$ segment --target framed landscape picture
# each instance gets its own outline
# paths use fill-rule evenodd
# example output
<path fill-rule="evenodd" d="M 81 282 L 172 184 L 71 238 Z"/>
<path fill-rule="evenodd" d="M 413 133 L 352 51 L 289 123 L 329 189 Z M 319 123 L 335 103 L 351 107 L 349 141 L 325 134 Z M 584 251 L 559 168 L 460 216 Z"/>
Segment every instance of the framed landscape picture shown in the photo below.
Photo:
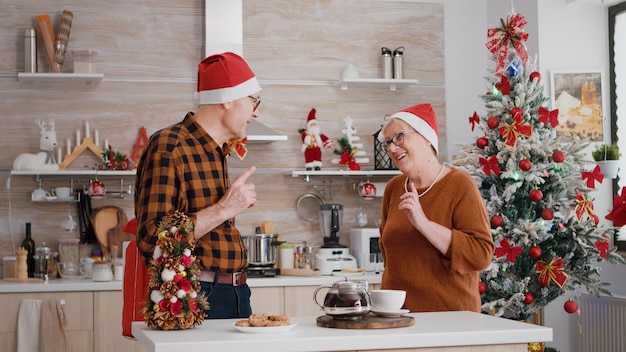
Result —
<path fill-rule="evenodd" d="M 577 137 L 595 142 L 602 142 L 605 136 L 604 129 L 605 125 L 603 95 L 602 97 L 603 78 L 600 70 L 572 71 L 561 71 L 553 70 L 551 74 L 551 89 L 552 109 L 559 109 L 559 123 L 556 129 L 557 134 L 563 142 L 571 142 Z"/>

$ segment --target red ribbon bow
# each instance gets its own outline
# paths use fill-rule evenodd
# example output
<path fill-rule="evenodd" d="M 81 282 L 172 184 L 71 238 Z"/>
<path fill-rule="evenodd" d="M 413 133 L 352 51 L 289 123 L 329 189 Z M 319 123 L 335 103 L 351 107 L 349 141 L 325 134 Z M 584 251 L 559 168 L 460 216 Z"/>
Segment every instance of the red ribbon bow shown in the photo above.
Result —
<path fill-rule="evenodd" d="M 469 117 L 469 122 L 471 125 L 471 129 L 473 132 L 475 128 L 475 124 L 478 124 L 480 121 L 479 117 L 475 111 L 473 115 L 474 116 Z"/>
<path fill-rule="evenodd" d="M 532 134 L 532 126 L 529 124 L 523 124 L 523 118 L 521 114 L 516 114 L 512 123 L 510 124 L 505 124 L 499 128 L 500 135 L 505 139 L 505 145 L 510 147 L 514 147 L 516 143 L 518 135 L 522 135 L 527 137 Z"/>
<path fill-rule="evenodd" d="M 501 247 L 497 247 L 495 250 L 496 257 L 498 258 L 506 255 L 508 261 L 513 263 L 517 262 L 516 261 L 517 256 L 521 255 L 522 251 L 522 246 L 516 246 L 512 247 L 509 242 L 505 237 L 500 243 Z"/>
<path fill-rule="evenodd" d="M 613 221 L 614 225 L 618 227 L 622 227 L 622 226 L 626 225 L 626 186 L 622 188 L 621 195 L 614 196 L 613 208 L 610 213 L 604 217 L 608 220 Z"/>
<path fill-rule="evenodd" d="M 536 272 L 540 274 L 539 277 L 539 282 L 544 286 L 548 287 L 551 280 L 553 281 L 562 288 L 566 281 L 567 281 L 568 275 L 563 272 L 564 266 L 562 257 L 557 259 L 558 260 L 553 260 L 549 263 L 539 260 L 536 265 Z"/>
<path fill-rule="evenodd" d="M 538 111 L 540 118 L 539 116 L 539 121 L 546 125 L 548 120 L 554 129 L 558 126 L 558 109 L 552 110 L 548 110 L 548 109 L 544 107 L 540 107 Z"/>
<path fill-rule="evenodd" d="M 247 137 L 246 137 L 242 139 L 232 139 L 228 141 L 228 146 L 230 149 L 234 149 L 240 160 L 243 160 L 247 153 Z"/>
<path fill-rule="evenodd" d="M 497 158 L 498 157 L 494 155 L 488 159 L 481 157 L 479 158 L 479 162 L 480 164 L 483 168 L 484 173 L 489 177 L 492 171 L 496 176 L 500 176 L 501 169 L 499 166 L 499 162 Z"/>
<path fill-rule="evenodd" d="M 605 239 L 604 240 L 599 240 L 595 242 L 595 246 L 597 249 L 600 255 L 603 259 L 606 259 L 609 248 L 609 243 L 606 239 L 607 239 L 606 233 L 601 236 Z"/>
<path fill-rule="evenodd" d="M 604 178 L 604 174 L 602 174 L 599 165 L 595 165 L 597 166 L 592 170 L 594 171 L 583 171 L 582 174 L 582 179 L 587 181 L 586 186 L 589 188 L 595 189 L 595 183 L 596 181 L 600 183 L 602 183 Z"/>
<path fill-rule="evenodd" d="M 575 212 L 578 220 L 580 221 L 583 215 L 587 213 L 589 217 L 594 218 L 594 206 L 592 201 L 586 198 L 586 196 L 582 194 L 578 191 L 576 191 L 576 205 Z"/>
<path fill-rule="evenodd" d="M 491 53 L 496 55 L 496 62 L 495 75 L 502 76 L 506 65 L 510 46 L 514 49 L 524 65 L 526 64 L 528 57 L 524 43 L 528 38 L 528 33 L 523 32 L 523 28 L 527 23 L 526 19 L 521 14 L 516 14 L 508 17 L 506 23 L 501 18 L 501 28 L 488 28 L 488 38 L 492 38 L 485 44 Z"/>
<path fill-rule="evenodd" d="M 500 83 L 496 83 L 495 86 L 501 93 L 503 95 L 509 95 L 510 93 L 511 85 L 507 77 L 502 75 Z"/>

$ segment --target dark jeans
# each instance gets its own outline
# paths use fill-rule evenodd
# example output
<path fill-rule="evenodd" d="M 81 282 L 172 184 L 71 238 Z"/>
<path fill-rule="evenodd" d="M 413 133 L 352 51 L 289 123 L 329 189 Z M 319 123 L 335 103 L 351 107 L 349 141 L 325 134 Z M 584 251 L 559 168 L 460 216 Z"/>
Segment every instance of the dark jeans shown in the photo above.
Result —
<path fill-rule="evenodd" d="M 205 310 L 205 318 L 210 319 L 243 318 L 248 318 L 252 313 L 250 302 L 251 291 L 247 284 L 239 286 L 234 286 L 226 284 L 212 283 L 201 281 L 201 293 L 205 294 L 209 303 L 209 310 Z"/>

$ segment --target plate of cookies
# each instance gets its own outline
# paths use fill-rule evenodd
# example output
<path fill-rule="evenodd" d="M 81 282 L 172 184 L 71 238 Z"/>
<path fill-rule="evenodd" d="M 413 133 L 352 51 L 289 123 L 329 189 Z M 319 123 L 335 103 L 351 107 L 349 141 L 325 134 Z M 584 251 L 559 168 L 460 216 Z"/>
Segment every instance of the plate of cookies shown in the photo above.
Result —
<path fill-rule="evenodd" d="M 265 334 L 286 332 L 291 330 L 298 325 L 296 324 L 291 324 L 289 317 L 285 315 L 275 315 L 267 313 L 253 313 L 248 319 L 236 321 L 233 325 L 237 331 L 248 333 L 252 333 Z"/>

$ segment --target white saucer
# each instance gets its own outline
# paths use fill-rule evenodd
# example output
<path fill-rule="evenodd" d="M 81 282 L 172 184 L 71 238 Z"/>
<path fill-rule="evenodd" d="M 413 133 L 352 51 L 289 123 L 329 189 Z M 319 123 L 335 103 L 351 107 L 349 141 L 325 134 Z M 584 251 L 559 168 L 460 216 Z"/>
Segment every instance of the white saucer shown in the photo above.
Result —
<path fill-rule="evenodd" d="M 408 309 L 402 309 L 395 311 L 384 311 L 376 310 L 375 308 L 371 308 L 371 311 L 375 314 L 381 317 L 397 317 L 401 316 L 410 312 L 410 310 Z"/>
<path fill-rule="evenodd" d="M 233 325 L 235 329 L 241 332 L 248 333 L 266 334 L 287 332 L 291 330 L 299 324 L 296 323 L 289 325 L 280 326 L 272 327 L 255 327 L 247 326 L 249 327 L 238 326 L 234 323 Z"/>

